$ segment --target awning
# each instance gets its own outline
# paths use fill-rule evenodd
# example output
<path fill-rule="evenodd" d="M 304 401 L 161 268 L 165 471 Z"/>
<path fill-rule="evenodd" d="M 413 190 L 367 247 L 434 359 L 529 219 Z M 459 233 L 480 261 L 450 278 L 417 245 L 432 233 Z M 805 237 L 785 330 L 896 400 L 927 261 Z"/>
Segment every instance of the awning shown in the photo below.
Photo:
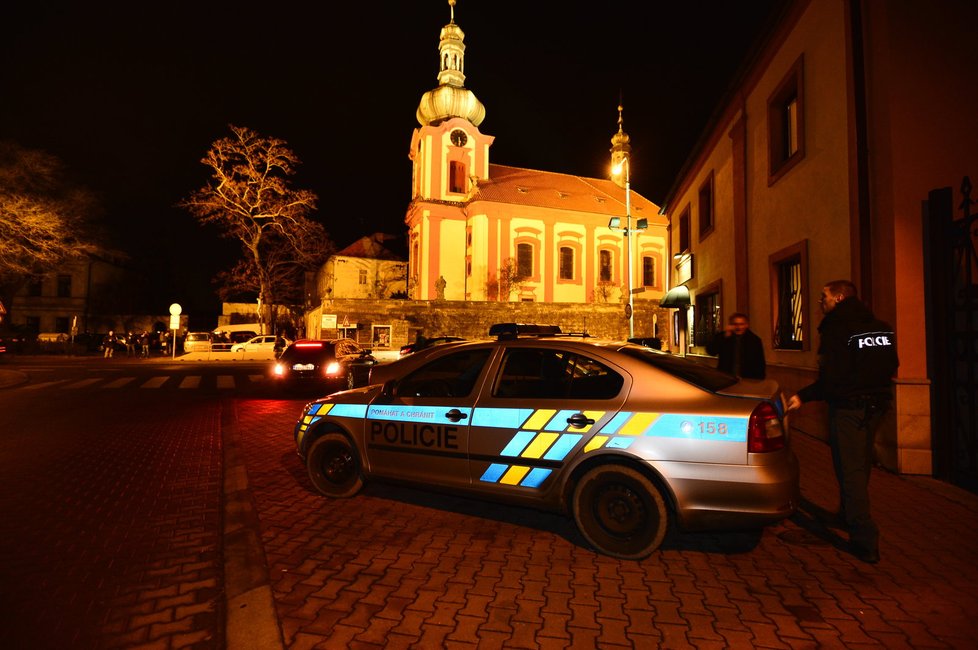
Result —
<path fill-rule="evenodd" d="M 690 306 L 690 296 L 688 288 L 684 285 L 680 285 L 668 291 L 660 302 L 659 306 L 663 308 L 682 308 Z"/>

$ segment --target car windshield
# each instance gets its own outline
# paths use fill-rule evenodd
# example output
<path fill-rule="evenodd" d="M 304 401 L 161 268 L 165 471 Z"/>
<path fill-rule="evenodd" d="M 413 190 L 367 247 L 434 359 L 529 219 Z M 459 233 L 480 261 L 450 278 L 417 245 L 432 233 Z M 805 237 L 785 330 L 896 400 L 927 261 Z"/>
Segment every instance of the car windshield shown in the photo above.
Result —
<path fill-rule="evenodd" d="M 678 356 L 643 347 L 630 345 L 620 348 L 621 352 L 644 362 L 698 387 L 713 392 L 726 388 L 738 382 L 736 377 L 706 365 L 697 363 Z"/>
<path fill-rule="evenodd" d="M 356 342 L 350 339 L 339 339 L 334 341 L 302 341 L 292 344 L 282 355 L 282 360 L 289 361 L 336 358 L 342 360 L 346 358 L 359 356 L 363 351 Z"/>

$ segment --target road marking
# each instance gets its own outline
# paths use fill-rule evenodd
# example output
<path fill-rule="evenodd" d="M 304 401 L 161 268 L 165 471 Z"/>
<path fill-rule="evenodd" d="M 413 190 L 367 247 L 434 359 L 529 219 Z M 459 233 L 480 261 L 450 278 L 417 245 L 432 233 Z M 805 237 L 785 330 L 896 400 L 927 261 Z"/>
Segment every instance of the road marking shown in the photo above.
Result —
<path fill-rule="evenodd" d="M 199 387 L 201 376 L 188 376 L 183 379 L 179 385 L 179 388 L 184 389 L 189 388 L 191 389 Z"/>
<path fill-rule="evenodd" d="M 46 388 L 58 385 L 63 384 L 65 380 L 56 380 L 58 381 L 43 382 L 34 384 L 30 384 L 24 387 L 25 389 L 30 390 L 35 390 L 43 388 Z"/>
<path fill-rule="evenodd" d="M 141 385 L 141 388 L 158 388 L 162 386 L 169 378 L 169 376 L 155 376 L 150 379 Z"/>
<path fill-rule="evenodd" d="M 219 375 L 217 378 L 217 389 L 231 389 L 235 388 L 234 376 L 230 375 Z"/>
<path fill-rule="evenodd" d="M 95 383 L 101 381 L 101 378 L 89 378 L 82 380 L 76 381 L 65 385 L 64 387 L 72 389 L 85 387 Z"/>
<path fill-rule="evenodd" d="M 110 382 L 103 387 L 108 388 L 120 388 L 127 385 L 131 383 L 135 380 L 135 377 L 123 377 L 114 380 Z"/>

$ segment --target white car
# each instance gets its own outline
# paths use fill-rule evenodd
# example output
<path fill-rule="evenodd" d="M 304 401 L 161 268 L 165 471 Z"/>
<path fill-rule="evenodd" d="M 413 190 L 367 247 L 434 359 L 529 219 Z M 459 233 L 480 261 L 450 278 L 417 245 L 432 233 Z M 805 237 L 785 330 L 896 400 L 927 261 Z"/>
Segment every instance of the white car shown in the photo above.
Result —
<path fill-rule="evenodd" d="M 278 337 L 271 335 L 256 336 L 243 343 L 236 343 L 231 348 L 231 352 L 259 351 L 263 351 L 271 353 L 275 351 L 275 342 Z M 289 345 L 291 341 L 282 337 L 280 346 L 283 349 Z"/>

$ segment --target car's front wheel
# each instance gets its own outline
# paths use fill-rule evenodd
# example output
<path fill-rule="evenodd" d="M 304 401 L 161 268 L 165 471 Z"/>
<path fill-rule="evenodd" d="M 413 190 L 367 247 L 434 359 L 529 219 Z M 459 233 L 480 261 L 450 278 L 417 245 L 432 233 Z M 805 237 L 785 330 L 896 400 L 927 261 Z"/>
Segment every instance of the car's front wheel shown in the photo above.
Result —
<path fill-rule="evenodd" d="M 306 463 L 309 478 L 318 491 L 329 497 L 349 497 L 354 495 L 364 486 L 360 462 L 355 449 L 344 435 L 337 433 L 327 433 L 316 440 L 307 452 Z"/>
<path fill-rule="evenodd" d="M 572 508 L 575 521 L 580 532 L 595 549 L 605 554 L 622 559 L 641 559 L 651 554 L 662 544 L 668 525 L 668 516 L 665 501 L 661 493 L 647 477 L 632 468 L 618 465 L 601 465 L 588 470 L 577 483 L 574 490 Z"/>

